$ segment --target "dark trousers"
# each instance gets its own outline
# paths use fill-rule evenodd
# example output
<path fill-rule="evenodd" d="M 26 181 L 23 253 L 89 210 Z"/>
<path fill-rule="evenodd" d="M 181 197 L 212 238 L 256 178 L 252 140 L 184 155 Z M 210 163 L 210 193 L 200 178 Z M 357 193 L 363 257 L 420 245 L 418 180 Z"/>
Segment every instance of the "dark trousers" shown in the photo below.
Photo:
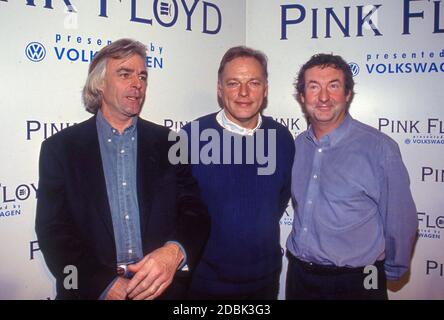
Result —
<path fill-rule="evenodd" d="M 377 261 L 375 264 L 377 272 L 377 286 L 372 283 L 371 287 L 376 287 L 378 288 L 365 288 L 366 277 L 373 275 L 370 273 L 364 273 L 364 267 L 360 268 L 349 268 L 329 266 L 322 266 L 301 261 L 287 252 L 288 264 L 286 286 L 286 300 L 387 300 L 386 277 L 383 265 L 383 261 Z"/>
<path fill-rule="evenodd" d="M 279 272 L 275 275 L 272 283 L 258 290 L 251 292 L 243 294 L 236 293 L 230 294 L 217 295 L 205 293 L 197 292 L 192 290 L 189 292 L 188 299 L 193 300 L 277 300 L 278 295 L 279 291 L 279 280 L 280 274 Z"/>

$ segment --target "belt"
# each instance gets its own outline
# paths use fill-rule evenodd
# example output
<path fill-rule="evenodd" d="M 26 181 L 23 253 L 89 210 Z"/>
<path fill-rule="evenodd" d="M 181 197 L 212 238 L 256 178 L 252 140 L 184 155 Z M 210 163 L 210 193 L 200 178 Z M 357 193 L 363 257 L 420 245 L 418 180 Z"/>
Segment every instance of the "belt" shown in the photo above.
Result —
<path fill-rule="evenodd" d="M 352 274 L 358 274 L 356 273 L 363 274 L 364 272 L 365 266 L 361 267 L 341 267 L 333 265 L 322 265 L 311 262 L 304 261 L 297 258 L 288 252 L 287 251 L 287 256 L 289 260 L 293 262 L 299 266 L 305 271 L 309 273 L 317 274 L 322 275 L 329 275 Z M 378 269 L 383 268 L 384 262 L 383 260 L 381 261 L 377 261 L 372 265 L 375 265 Z"/>

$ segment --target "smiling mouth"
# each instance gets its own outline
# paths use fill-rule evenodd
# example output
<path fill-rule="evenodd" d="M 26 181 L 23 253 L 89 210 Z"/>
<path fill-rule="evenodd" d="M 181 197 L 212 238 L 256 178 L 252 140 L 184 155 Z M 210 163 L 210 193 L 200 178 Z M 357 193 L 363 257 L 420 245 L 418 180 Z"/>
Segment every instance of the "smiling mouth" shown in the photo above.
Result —
<path fill-rule="evenodd" d="M 253 103 L 251 102 L 235 102 L 239 105 L 245 107 L 249 106 Z"/>
<path fill-rule="evenodd" d="M 328 110 L 332 109 L 332 106 L 328 105 L 318 105 L 316 108 L 316 109 L 321 110 Z"/>

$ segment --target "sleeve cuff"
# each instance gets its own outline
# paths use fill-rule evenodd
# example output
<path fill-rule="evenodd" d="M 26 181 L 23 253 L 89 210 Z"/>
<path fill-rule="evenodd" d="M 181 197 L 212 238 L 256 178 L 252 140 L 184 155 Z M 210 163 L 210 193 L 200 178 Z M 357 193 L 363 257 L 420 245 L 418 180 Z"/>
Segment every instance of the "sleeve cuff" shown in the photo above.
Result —
<path fill-rule="evenodd" d="M 392 266 L 385 264 L 384 267 L 386 275 L 387 280 L 398 280 L 406 273 L 408 269 L 404 267 L 398 266 Z"/>
<path fill-rule="evenodd" d="M 187 262 L 187 255 L 185 250 L 181 244 L 179 242 L 175 241 L 168 241 L 164 244 L 174 243 L 173 244 L 179 245 L 178 246 L 182 252 L 184 256 L 183 260 L 182 261 L 178 267 L 177 270 L 188 271 Z"/>

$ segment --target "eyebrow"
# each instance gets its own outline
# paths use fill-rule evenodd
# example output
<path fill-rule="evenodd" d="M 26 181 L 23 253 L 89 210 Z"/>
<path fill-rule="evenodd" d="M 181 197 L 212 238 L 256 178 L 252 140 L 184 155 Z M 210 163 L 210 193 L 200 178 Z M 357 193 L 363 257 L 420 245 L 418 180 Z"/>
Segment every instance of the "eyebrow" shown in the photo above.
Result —
<path fill-rule="evenodd" d="M 226 78 L 225 81 L 232 81 L 232 80 L 236 81 L 240 81 L 243 80 L 239 77 L 229 77 L 231 78 Z M 257 80 L 258 81 L 263 81 L 261 82 L 265 81 L 259 77 L 251 77 L 253 78 L 248 78 L 247 81 Z"/>
<path fill-rule="evenodd" d="M 335 82 L 340 82 L 340 79 L 336 78 L 337 79 L 334 79 L 328 82 L 328 84 Z M 316 80 L 309 80 L 308 84 L 312 83 L 319 84 L 321 84 Z"/>
<path fill-rule="evenodd" d="M 134 69 L 132 69 L 124 67 L 121 67 L 117 69 L 116 72 L 126 71 L 127 72 L 134 72 Z"/>
<path fill-rule="evenodd" d="M 115 71 L 118 73 L 122 71 L 128 72 L 130 73 L 135 72 L 135 70 L 130 68 L 122 67 L 121 67 Z M 139 73 L 140 74 L 147 75 L 147 71 L 145 70 L 144 70 Z"/>

